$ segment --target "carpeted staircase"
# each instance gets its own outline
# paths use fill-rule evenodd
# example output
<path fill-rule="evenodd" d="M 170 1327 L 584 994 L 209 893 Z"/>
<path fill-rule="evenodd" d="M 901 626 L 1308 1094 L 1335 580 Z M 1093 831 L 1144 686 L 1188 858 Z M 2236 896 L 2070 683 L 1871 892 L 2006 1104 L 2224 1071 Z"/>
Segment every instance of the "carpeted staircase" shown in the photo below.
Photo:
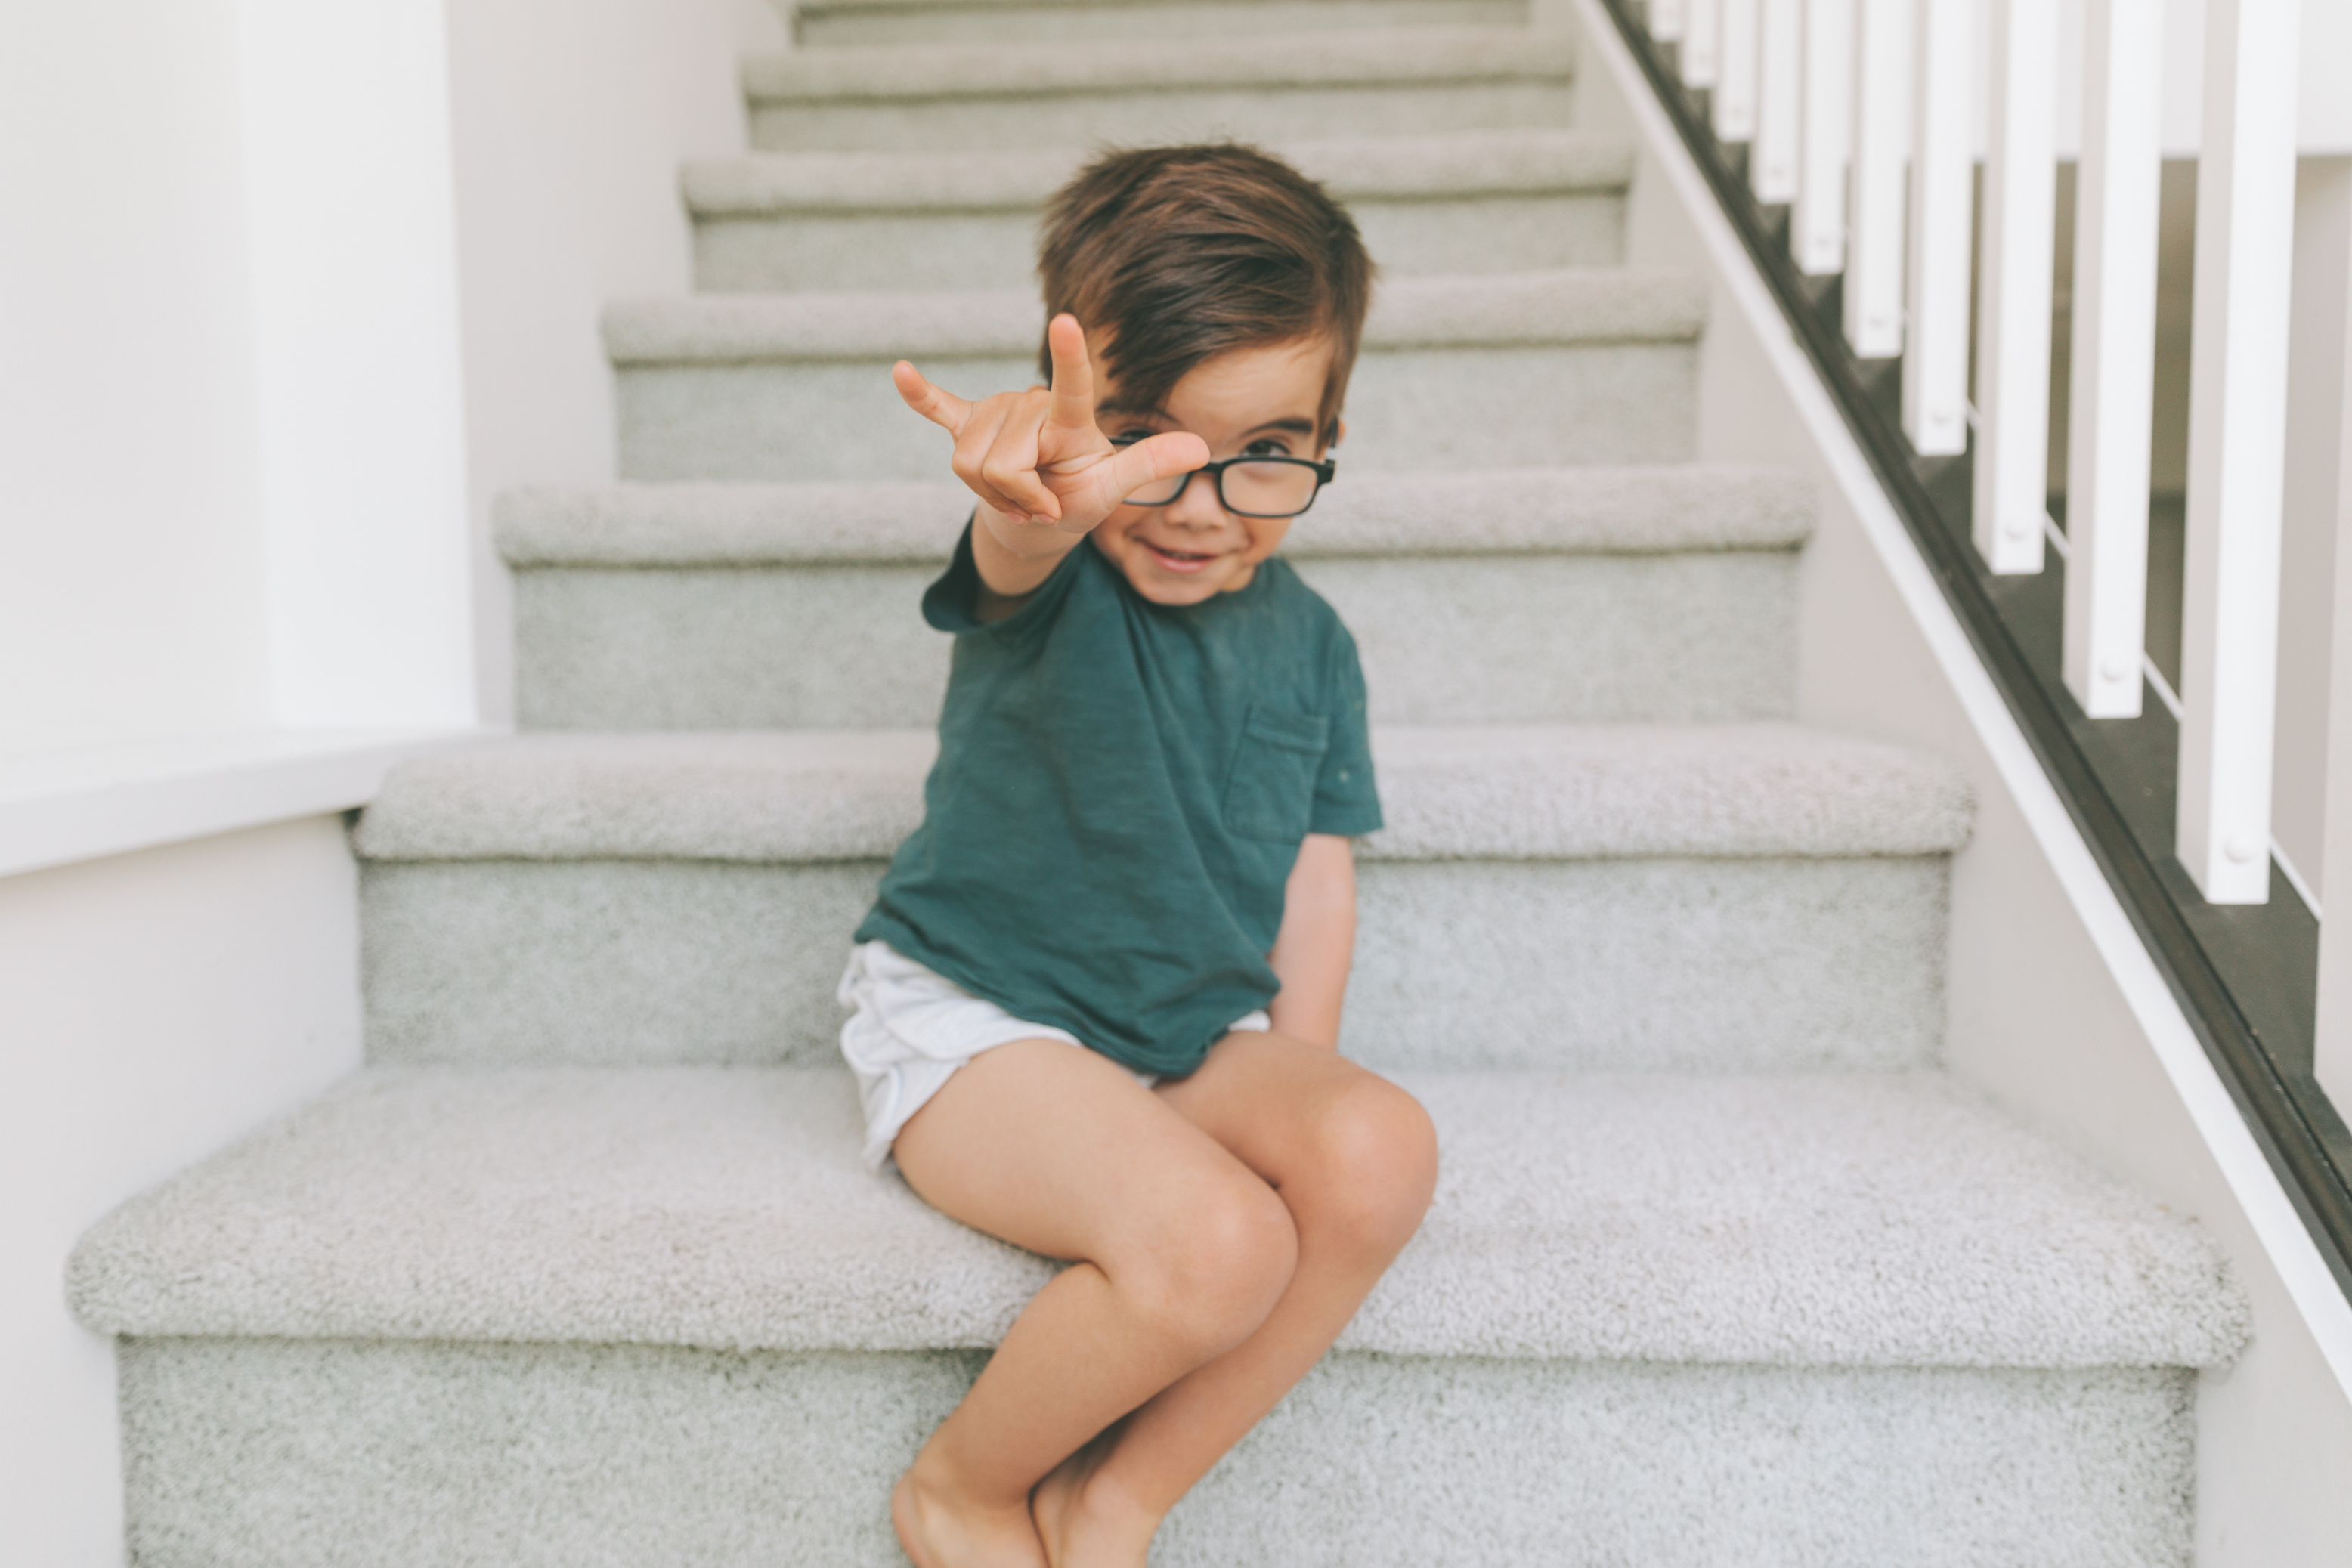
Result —
<path fill-rule="evenodd" d="M 889 1565 L 888 1486 L 1050 1265 L 961 1228 L 863 1167 L 831 990 L 884 857 L 916 821 L 947 648 L 915 610 L 967 510 L 938 433 L 900 407 L 886 370 L 901 354 L 967 395 L 1031 382 L 1040 320 L 1027 251 L 1040 202 L 1091 142 L 1234 133 L 1280 146 L 1351 202 L 1387 274 L 1350 400 L 1340 479 L 1294 531 L 1292 554 L 1362 643 L 1390 828 L 1361 845 L 1362 935 L 1344 1043 L 1430 1106 L 1445 1152 L 1437 1207 L 1328 1362 L 1171 1518 L 1154 1560 L 1169 1568 L 2188 1563 L 2195 1372 L 2236 1354 L 2247 1307 L 2210 1241 L 1939 1074 L 1948 864 L 1970 825 L 1966 780 L 1940 758 L 1791 724 L 1806 492 L 1779 473 L 1693 462 L 1700 281 L 1617 267 L 1633 150 L 1573 130 L 1574 54 L 1499 0 L 809 0 L 798 52 L 746 69 L 759 155 L 688 168 L 702 293 L 612 308 L 624 485 L 506 497 L 499 544 L 517 572 L 521 737 L 407 764 L 360 823 L 370 1068 L 331 1096 L 118 1210 L 75 1253 L 68 1287 L 84 1322 L 120 1335 L 132 1557 L 144 1565 Z"/>

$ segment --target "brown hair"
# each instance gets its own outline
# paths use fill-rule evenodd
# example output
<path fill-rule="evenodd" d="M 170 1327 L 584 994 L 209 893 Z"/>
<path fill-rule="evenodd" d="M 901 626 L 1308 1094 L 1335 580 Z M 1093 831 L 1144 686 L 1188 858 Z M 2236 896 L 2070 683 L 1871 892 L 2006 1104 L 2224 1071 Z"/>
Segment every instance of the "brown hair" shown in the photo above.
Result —
<path fill-rule="evenodd" d="M 1038 267 L 1049 317 L 1067 310 L 1088 330 L 1090 349 L 1124 404 L 1145 408 L 1160 404 L 1181 378 L 1202 361 L 1231 350 L 1328 334 L 1335 348 L 1318 418 L 1324 442 L 1331 441 L 1369 304 L 1373 267 L 1350 216 L 1319 187 L 1282 161 L 1255 148 L 1227 143 L 1114 151 L 1082 169 L 1053 199 L 1045 220 Z M 1040 364 L 1051 382 L 1051 351 L 1041 349 Z"/>

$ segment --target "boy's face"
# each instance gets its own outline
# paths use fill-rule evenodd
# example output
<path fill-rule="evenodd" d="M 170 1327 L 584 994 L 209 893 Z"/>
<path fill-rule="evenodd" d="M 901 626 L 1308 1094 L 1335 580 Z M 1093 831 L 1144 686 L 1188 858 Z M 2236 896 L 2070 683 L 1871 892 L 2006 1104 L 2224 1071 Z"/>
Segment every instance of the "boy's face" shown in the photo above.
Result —
<path fill-rule="evenodd" d="M 1138 409 L 1121 404 L 1115 384 L 1105 392 L 1096 409 L 1100 429 L 1114 441 L 1176 430 L 1202 436 L 1214 460 L 1248 455 L 1321 458 L 1317 423 L 1334 345 L 1321 337 L 1230 350 L 1202 362 L 1178 381 L 1160 408 Z M 1092 541 L 1146 600 L 1171 605 L 1193 604 L 1248 586 L 1257 566 L 1280 546 L 1291 520 L 1244 517 L 1224 508 L 1209 476 L 1198 476 L 1171 504 L 1151 507 L 1122 505 L 1091 533 Z"/>

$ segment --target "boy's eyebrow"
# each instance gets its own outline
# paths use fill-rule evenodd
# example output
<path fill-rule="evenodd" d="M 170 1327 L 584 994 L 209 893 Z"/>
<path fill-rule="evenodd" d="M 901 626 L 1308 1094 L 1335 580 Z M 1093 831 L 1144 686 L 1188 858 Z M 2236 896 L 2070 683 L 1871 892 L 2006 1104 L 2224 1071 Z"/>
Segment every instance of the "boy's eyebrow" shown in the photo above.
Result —
<path fill-rule="evenodd" d="M 1172 418 L 1164 408 L 1156 405 L 1141 407 L 1122 403 L 1114 399 L 1099 402 L 1097 406 L 1097 414 L 1128 414 L 1157 419 L 1173 423 Z M 1248 430 L 1244 434 L 1254 435 L 1269 430 L 1311 436 L 1316 433 L 1316 423 L 1308 418 L 1294 416 L 1264 423 Z"/>

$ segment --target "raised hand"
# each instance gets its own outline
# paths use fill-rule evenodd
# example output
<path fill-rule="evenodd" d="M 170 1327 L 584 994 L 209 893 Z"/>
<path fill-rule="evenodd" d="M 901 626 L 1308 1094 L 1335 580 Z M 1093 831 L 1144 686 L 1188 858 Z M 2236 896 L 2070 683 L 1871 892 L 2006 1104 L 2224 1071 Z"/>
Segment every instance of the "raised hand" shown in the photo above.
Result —
<path fill-rule="evenodd" d="M 990 532 L 1017 555 L 1058 554 L 1108 517 L 1127 496 L 1155 481 L 1194 470 L 1210 461 L 1206 444 L 1191 433 L 1165 432 L 1122 447 L 1113 444 L 1096 423 L 1094 376 L 1082 327 L 1066 312 L 1048 323 L 1048 342 L 1054 371 L 1053 389 L 1035 387 L 970 403 L 931 384 L 907 361 L 894 366 L 893 380 L 908 406 L 954 436 L 953 470 L 995 517 Z"/>

